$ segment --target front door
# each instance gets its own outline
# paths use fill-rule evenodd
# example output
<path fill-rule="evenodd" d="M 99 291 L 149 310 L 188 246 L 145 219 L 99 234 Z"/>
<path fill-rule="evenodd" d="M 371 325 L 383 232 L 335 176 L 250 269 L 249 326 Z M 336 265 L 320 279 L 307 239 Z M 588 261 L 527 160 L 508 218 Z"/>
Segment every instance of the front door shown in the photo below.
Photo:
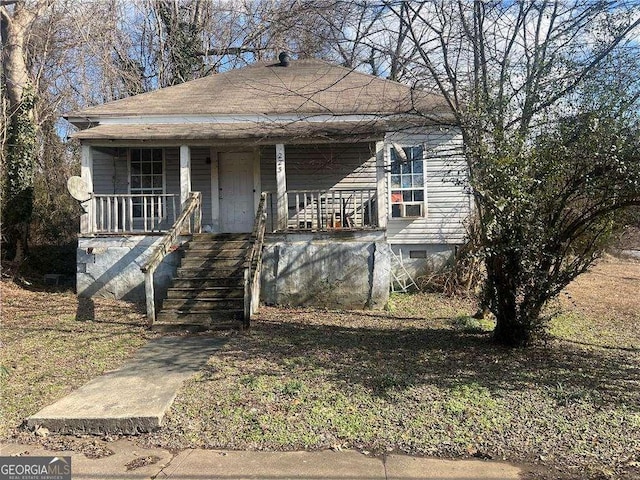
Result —
<path fill-rule="evenodd" d="M 254 175 L 253 171 L 254 157 L 253 152 L 221 152 L 219 159 L 219 201 L 221 232 L 226 233 L 249 233 L 253 230 L 254 216 Z"/>

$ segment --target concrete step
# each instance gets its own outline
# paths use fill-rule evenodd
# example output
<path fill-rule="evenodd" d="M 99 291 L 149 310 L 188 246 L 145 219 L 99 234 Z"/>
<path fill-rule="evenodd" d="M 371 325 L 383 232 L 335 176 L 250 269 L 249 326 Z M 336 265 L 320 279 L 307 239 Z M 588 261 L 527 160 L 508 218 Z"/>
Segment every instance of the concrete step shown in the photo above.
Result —
<path fill-rule="evenodd" d="M 207 321 L 199 322 L 194 322 L 187 320 L 161 321 L 157 321 L 153 324 L 152 329 L 154 331 L 164 333 L 182 333 L 186 332 L 191 333 L 195 333 L 216 330 L 241 330 L 247 327 L 242 320 L 223 320 L 212 322 Z"/>
<path fill-rule="evenodd" d="M 172 288 L 205 288 L 228 287 L 244 288 L 244 276 L 238 276 L 234 277 L 230 276 L 219 277 L 198 276 L 194 277 L 175 278 L 172 283 Z M 197 273 L 201 273 L 201 271 L 197 269 Z"/>
<path fill-rule="evenodd" d="M 188 325 L 201 326 L 208 328 L 212 326 L 220 326 L 233 324 L 235 325 L 243 323 L 244 309 L 232 309 L 234 310 L 216 311 L 188 312 L 184 311 L 164 310 L 159 313 L 157 318 L 153 326 L 172 325 L 179 325 L 186 326 Z"/>
<path fill-rule="evenodd" d="M 185 298 L 168 298 L 163 301 L 162 311 L 168 310 L 179 312 L 212 312 L 218 310 L 235 310 L 244 308 L 244 299 L 242 298 L 199 298 L 195 299 Z"/>
<path fill-rule="evenodd" d="M 167 295 L 167 299 L 240 299 L 244 298 L 244 288 L 232 287 L 223 287 L 195 288 L 179 288 L 174 286 L 168 289 Z"/>

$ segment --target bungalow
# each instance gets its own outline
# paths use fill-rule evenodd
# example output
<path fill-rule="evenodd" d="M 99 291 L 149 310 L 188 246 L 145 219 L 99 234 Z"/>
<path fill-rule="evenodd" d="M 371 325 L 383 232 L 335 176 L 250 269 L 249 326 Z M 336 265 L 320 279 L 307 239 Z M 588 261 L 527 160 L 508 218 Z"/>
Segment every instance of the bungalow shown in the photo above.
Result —
<path fill-rule="evenodd" d="M 352 308 L 380 308 L 387 302 L 392 275 L 399 269 L 415 274 L 448 258 L 465 237 L 464 221 L 470 212 L 470 197 L 465 192 L 466 167 L 461 155 L 461 136 L 443 98 L 320 60 L 290 60 L 283 54 L 279 63 L 261 63 L 69 113 L 66 118 L 79 129 L 73 136 L 81 142 L 81 177 L 72 182 L 74 195 L 84 204 L 77 254 L 77 293 L 85 298 L 97 295 L 128 299 L 146 298 L 149 322 L 211 323 L 230 321 L 247 322 L 259 303 Z"/>

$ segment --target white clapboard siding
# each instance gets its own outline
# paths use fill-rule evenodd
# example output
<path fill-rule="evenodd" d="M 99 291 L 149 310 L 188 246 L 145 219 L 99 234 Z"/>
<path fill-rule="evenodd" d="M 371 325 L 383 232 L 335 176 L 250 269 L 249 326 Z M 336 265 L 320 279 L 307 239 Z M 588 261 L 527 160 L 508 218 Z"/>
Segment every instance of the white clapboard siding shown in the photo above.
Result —
<path fill-rule="evenodd" d="M 466 164 L 462 156 L 462 138 L 458 131 L 433 128 L 424 133 L 402 134 L 388 134 L 385 140 L 387 144 L 398 143 L 404 146 L 413 145 L 425 145 L 427 214 L 425 218 L 415 219 L 389 219 L 387 227 L 388 242 L 392 244 L 458 244 L 464 242 L 466 233 L 465 222 L 470 214 L 470 198 L 464 183 L 467 177 Z"/>
<path fill-rule="evenodd" d="M 465 242 L 465 222 L 470 213 L 470 199 L 464 184 L 467 174 L 466 164 L 462 156 L 462 140 L 458 130 L 433 128 L 422 132 L 407 132 L 388 134 L 385 139 L 387 146 L 394 142 L 403 145 L 425 145 L 427 214 L 425 218 L 415 219 L 388 219 L 388 241 L 393 244 L 457 244 Z M 376 188 L 375 145 L 368 143 L 351 144 L 300 146 L 287 145 L 285 149 L 287 190 L 326 190 L 336 188 Z M 261 151 L 261 178 L 263 191 L 275 191 L 275 147 L 264 147 Z M 385 184 L 385 199 L 389 189 Z"/>
<path fill-rule="evenodd" d="M 277 191 L 276 190 L 275 146 L 265 146 L 260 149 L 260 170 L 262 191 L 273 192 Z"/>
<path fill-rule="evenodd" d="M 179 147 L 164 148 L 165 166 L 165 193 L 180 195 L 179 163 Z"/>
<path fill-rule="evenodd" d="M 92 151 L 93 161 L 93 174 L 94 192 L 97 194 L 129 194 L 129 170 L 127 149 L 123 148 L 117 149 L 106 149 L 94 147 Z M 174 147 L 165 149 L 165 193 L 172 194 L 180 194 L 179 175 L 179 149 Z"/>
<path fill-rule="evenodd" d="M 202 225 L 212 225 L 211 185 L 211 170 L 210 147 L 193 147 L 191 150 L 191 183 L 192 181 L 191 191 L 202 192 Z"/>
<path fill-rule="evenodd" d="M 425 145 L 427 214 L 425 218 L 415 219 L 387 219 L 388 241 L 393 244 L 461 244 L 465 238 L 465 221 L 470 213 L 470 198 L 465 188 L 466 165 L 462 157 L 462 139 L 457 131 L 434 128 L 426 132 L 388 134 L 385 139 L 387 146 L 393 143 L 404 145 Z M 315 145 L 289 145 L 285 146 L 287 183 L 287 190 L 318 190 L 364 188 L 376 188 L 376 171 L 375 144 L 366 142 L 353 144 Z M 129 194 L 129 168 L 126 148 L 93 148 L 94 190 L 95 194 Z M 191 151 L 192 190 L 203 192 L 203 221 L 205 225 L 212 222 L 210 148 L 193 147 Z M 165 150 L 165 194 L 180 194 L 179 167 L 179 148 L 169 146 Z M 263 191 L 275 191 L 275 147 L 262 147 L 261 152 L 261 182 Z M 385 184 L 385 199 L 389 189 Z"/>
<path fill-rule="evenodd" d="M 285 145 L 286 182 L 288 190 L 316 190 L 370 188 L 376 188 L 375 144 L 367 143 L 355 144 L 309 145 Z M 261 182 L 263 191 L 276 191 L 275 174 L 275 147 L 264 147 L 261 151 Z"/>
<path fill-rule="evenodd" d="M 127 194 L 129 181 L 128 176 L 128 160 L 126 149 L 104 148 L 93 147 L 92 149 L 93 165 L 93 189 L 95 194 Z"/>

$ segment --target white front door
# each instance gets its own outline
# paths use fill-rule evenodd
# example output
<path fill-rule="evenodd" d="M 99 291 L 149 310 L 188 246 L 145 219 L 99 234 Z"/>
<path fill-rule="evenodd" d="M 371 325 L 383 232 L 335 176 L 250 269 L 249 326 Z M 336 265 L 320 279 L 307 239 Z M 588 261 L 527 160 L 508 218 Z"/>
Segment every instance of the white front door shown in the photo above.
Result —
<path fill-rule="evenodd" d="M 249 233 L 253 230 L 254 216 L 254 156 L 252 152 L 221 152 L 219 159 L 219 202 L 221 233 Z"/>

